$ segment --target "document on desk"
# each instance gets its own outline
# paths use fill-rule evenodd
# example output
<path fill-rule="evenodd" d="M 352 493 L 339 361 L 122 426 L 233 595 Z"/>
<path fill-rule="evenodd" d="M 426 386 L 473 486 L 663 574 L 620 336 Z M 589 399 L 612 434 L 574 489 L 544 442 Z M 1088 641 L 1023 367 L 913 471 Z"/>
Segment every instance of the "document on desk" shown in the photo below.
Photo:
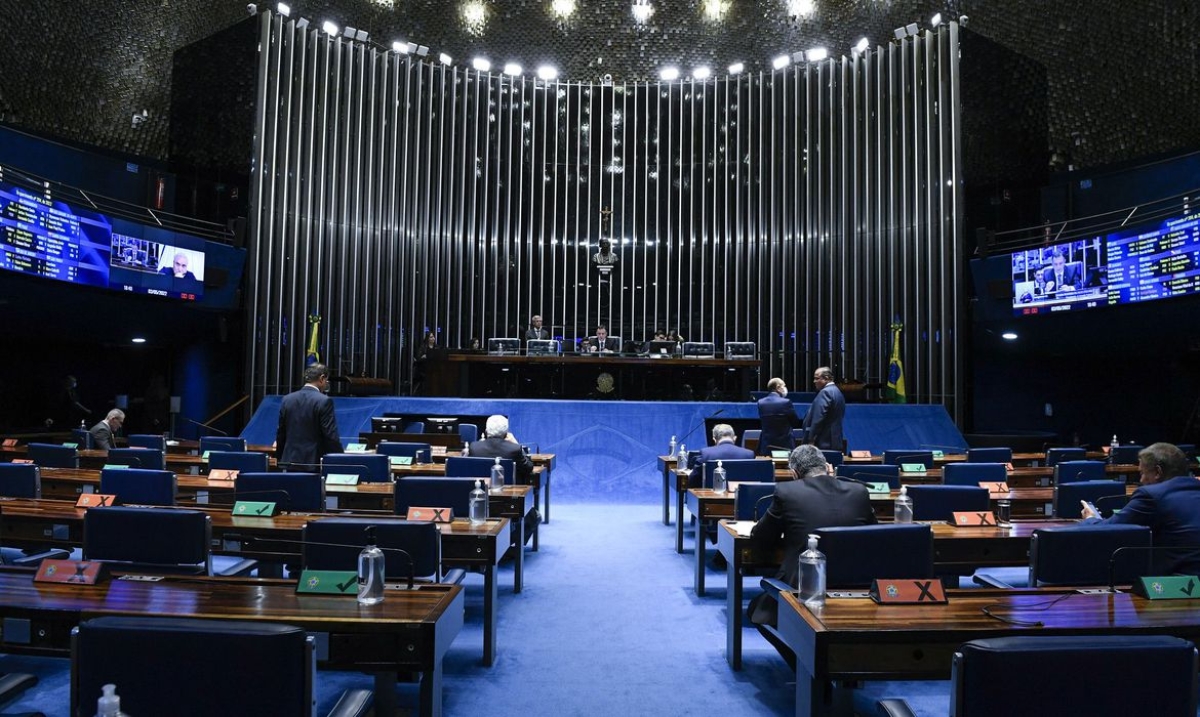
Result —
<path fill-rule="evenodd" d="M 736 534 L 740 537 L 749 537 L 756 521 L 733 521 L 732 524 Z"/>

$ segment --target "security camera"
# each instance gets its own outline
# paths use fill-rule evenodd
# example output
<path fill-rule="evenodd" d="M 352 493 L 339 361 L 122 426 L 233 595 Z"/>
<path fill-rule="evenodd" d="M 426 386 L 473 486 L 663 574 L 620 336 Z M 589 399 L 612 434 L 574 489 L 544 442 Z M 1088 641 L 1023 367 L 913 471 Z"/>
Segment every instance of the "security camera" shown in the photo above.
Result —
<path fill-rule="evenodd" d="M 246 10 L 248 14 L 252 16 L 257 14 L 258 10 L 256 3 L 250 3 L 246 5 Z"/>
<path fill-rule="evenodd" d="M 602 86 L 611 86 L 613 83 L 613 78 L 611 74 L 606 73 L 600 77 Z"/>
<path fill-rule="evenodd" d="M 968 16 L 965 14 L 959 17 L 958 21 L 960 26 L 966 27 L 968 23 Z"/>

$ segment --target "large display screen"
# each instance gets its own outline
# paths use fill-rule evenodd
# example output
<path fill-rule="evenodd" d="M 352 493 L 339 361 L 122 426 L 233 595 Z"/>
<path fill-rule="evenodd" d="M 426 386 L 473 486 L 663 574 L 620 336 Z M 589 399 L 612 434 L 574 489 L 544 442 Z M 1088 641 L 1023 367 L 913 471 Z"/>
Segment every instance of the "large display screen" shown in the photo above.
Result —
<path fill-rule="evenodd" d="M 1103 236 L 1012 253 L 1013 309 L 1018 316 L 1139 302 L 1200 292 L 1200 212 L 1184 216 L 1164 220 L 1154 225 L 1128 229 Z"/>
<path fill-rule="evenodd" d="M 0 181 L 0 269 L 102 288 L 194 300 L 202 297 L 205 259 L 203 238 L 124 220 L 55 200 L 51 195 Z"/>

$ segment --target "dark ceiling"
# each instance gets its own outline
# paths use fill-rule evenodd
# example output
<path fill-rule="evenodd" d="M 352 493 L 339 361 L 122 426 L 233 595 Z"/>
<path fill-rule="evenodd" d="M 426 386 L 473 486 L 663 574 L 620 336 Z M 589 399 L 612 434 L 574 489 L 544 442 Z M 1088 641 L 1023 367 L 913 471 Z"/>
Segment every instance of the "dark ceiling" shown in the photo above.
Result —
<path fill-rule="evenodd" d="M 469 29 L 460 16 L 464 0 L 295 0 L 292 14 L 359 27 L 385 46 L 398 37 L 415 41 L 464 61 L 480 53 L 499 63 L 512 59 L 530 68 L 547 61 L 560 67 L 563 78 L 591 80 L 608 73 L 618 82 L 653 78 L 662 65 L 675 62 L 684 70 L 703 62 L 719 72 L 731 62 L 742 59 L 750 71 L 768 70 L 774 55 L 822 45 L 843 54 L 864 34 L 877 44 L 887 40 L 895 27 L 914 22 L 925 24 L 936 10 L 949 17 L 968 16 L 968 28 L 1047 67 L 1050 143 L 1075 166 L 1085 168 L 1200 147 L 1198 48 L 1200 10 L 1194 0 L 1067 0 L 953 0 L 944 3 L 909 0 L 812 0 L 816 11 L 804 18 L 789 17 L 785 0 L 725 0 L 720 21 L 704 19 L 715 0 L 649 0 L 657 12 L 643 26 L 633 22 L 629 0 L 574 0 L 575 14 L 564 22 L 551 17 L 552 0 L 498 0 L 480 3 L 487 20 Z M 246 18 L 246 4 L 237 0 L 163 0 L 133 3 L 120 0 L 42 3 L 0 0 L 0 120 L 32 131 L 112 150 L 165 160 L 167 152 L 172 52 Z M 134 128 L 131 117 L 145 109 L 149 119 Z"/>

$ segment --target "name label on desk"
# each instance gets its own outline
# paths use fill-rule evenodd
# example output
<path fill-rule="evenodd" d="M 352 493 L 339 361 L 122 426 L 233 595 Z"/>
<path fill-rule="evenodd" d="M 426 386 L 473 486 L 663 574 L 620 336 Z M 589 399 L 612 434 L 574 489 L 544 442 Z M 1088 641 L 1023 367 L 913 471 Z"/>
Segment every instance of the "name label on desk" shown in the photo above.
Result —
<path fill-rule="evenodd" d="M 771 453 L 773 459 L 786 459 L 790 457 L 790 452 L 785 450 L 772 450 Z"/>
<path fill-rule="evenodd" d="M 997 524 L 994 513 L 987 511 L 957 511 L 953 513 L 952 524 L 958 527 L 977 526 L 996 526 Z"/>
<path fill-rule="evenodd" d="M 34 582 L 85 585 L 94 585 L 107 579 L 108 575 L 105 563 L 97 561 L 80 561 L 47 559 L 42 561 L 37 572 L 34 577 Z"/>
<path fill-rule="evenodd" d="M 413 521 L 431 521 L 435 523 L 449 523 L 453 521 L 453 509 L 449 507 L 424 507 L 410 506 L 407 511 L 406 519 Z"/>
<path fill-rule="evenodd" d="M 365 453 L 368 449 L 367 444 L 363 443 L 349 443 L 346 447 L 346 453 Z"/>
<path fill-rule="evenodd" d="M 873 581 L 869 596 L 876 602 L 882 604 L 943 604 L 948 602 L 941 580 L 937 578 L 925 579 L 877 579 Z"/>
<path fill-rule="evenodd" d="M 16 447 L 18 443 L 17 439 L 13 438 L 3 439 L 2 446 L 5 448 L 9 448 Z"/>
<path fill-rule="evenodd" d="M 1177 575 L 1170 576 L 1150 576 L 1137 578 L 1132 585 L 1133 593 L 1150 600 L 1191 599 L 1200 599 L 1200 578 L 1195 576 Z"/>
<path fill-rule="evenodd" d="M 945 454 L 942 450 L 934 450 L 931 452 L 934 459 L 940 459 L 944 458 Z"/>
<path fill-rule="evenodd" d="M 447 456 L 447 446 L 432 446 L 431 448 L 433 456 Z"/>
<path fill-rule="evenodd" d="M 358 577 L 356 571 L 309 570 L 305 569 L 302 573 L 296 589 L 297 594 L 325 594 L 357 596 Z"/>
<path fill-rule="evenodd" d="M 117 469 L 127 469 L 131 467 L 130 465 L 121 463 L 107 463 L 102 466 L 102 470 Z"/>
<path fill-rule="evenodd" d="M 13 459 L 10 463 L 17 464 L 32 464 L 35 462 L 31 459 Z"/>
<path fill-rule="evenodd" d="M 236 501 L 233 506 L 232 513 L 234 516 L 245 517 L 272 517 L 278 514 L 277 502 L 263 501 Z"/>
<path fill-rule="evenodd" d="M 61 446 L 73 449 L 78 449 L 78 443 L 74 442 L 64 442 Z"/>
<path fill-rule="evenodd" d="M 903 463 L 899 466 L 901 471 L 907 473 L 912 473 L 925 474 L 927 469 L 924 463 Z"/>
<path fill-rule="evenodd" d="M 208 461 L 210 456 L 211 450 L 205 450 L 202 455 L 201 458 L 202 461 Z"/>
<path fill-rule="evenodd" d="M 208 476 L 209 480 L 224 481 L 232 481 L 236 480 L 239 471 L 234 469 L 213 469 L 209 471 Z"/>
<path fill-rule="evenodd" d="M 887 482 L 868 482 L 868 486 L 869 494 L 890 494 L 890 484 Z"/>
<path fill-rule="evenodd" d="M 78 508 L 87 508 L 113 506 L 117 504 L 117 496 L 114 494 L 84 493 L 79 496 L 75 505 Z"/>
<path fill-rule="evenodd" d="M 863 459 L 868 459 L 872 457 L 872 453 L 868 450 L 850 450 L 850 457 L 854 458 Z"/>
<path fill-rule="evenodd" d="M 360 477 L 355 474 L 339 474 L 331 473 L 326 476 L 326 483 L 329 485 L 358 485 Z"/>
<path fill-rule="evenodd" d="M 991 493 L 1006 493 L 1010 492 L 1010 489 L 1006 482 L 980 482 L 978 486 L 985 488 Z"/>
<path fill-rule="evenodd" d="M 405 466 L 412 465 L 413 461 L 413 457 L 409 456 L 389 456 L 389 464 L 392 466 Z"/>

